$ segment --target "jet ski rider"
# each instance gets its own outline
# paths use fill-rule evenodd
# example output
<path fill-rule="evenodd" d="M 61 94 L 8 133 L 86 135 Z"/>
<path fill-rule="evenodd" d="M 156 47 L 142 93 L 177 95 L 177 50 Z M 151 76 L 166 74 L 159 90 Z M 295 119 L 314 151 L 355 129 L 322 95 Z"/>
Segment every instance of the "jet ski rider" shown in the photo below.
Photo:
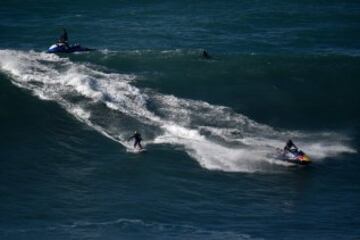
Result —
<path fill-rule="evenodd" d="M 68 36 L 67 32 L 65 28 L 63 28 L 63 32 L 60 36 L 59 41 L 58 39 L 58 44 L 63 45 L 61 44 L 65 45 L 66 48 L 69 48 L 68 40 Z"/>
<path fill-rule="evenodd" d="M 290 138 L 287 142 L 285 148 L 284 146 L 284 151 L 292 152 L 298 150 L 297 146 L 293 143 L 291 139 Z"/>

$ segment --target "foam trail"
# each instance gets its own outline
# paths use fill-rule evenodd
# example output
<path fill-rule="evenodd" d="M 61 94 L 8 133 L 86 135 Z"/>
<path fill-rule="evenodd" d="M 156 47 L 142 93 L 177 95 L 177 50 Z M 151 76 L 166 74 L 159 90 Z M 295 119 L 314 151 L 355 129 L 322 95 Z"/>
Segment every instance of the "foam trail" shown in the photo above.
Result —
<path fill-rule="evenodd" d="M 259 170 L 257 168 L 264 159 L 267 159 L 266 152 L 261 152 L 258 150 L 252 149 L 249 147 L 227 147 L 209 140 L 203 136 L 199 134 L 199 132 L 195 130 L 191 130 L 175 125 L 167 125 L 163 126 L 166 130 L 166 134 L 155 139 L 155 143 L 164 143 L 179 144 L 183 146 L 189 154 L 191 156 L 199 161 L 200 165 L 208 169 L 214 170 L 231 171 L 238 171 L 253 172 Z"/>
<path fill-rule="evenodd" d="M 226 107 L 211 105 L 205 102 L 179 98 L 171 95 L 165 95 L 149 89 L 142 90 L 132 85 L 132 81 L 136 80 L 136 75 L 104 72 L 101 67 L 96 65 L 75 63 L 66 58 L 61 58 L 56 55 L 28 51 L 0 50 L 0 69 L 9 75 L 16 86 L 30 90 L 35 95 L 42 99 L 56 101 L 73 116 L 107 137 L 120 143 L 127 148 L 133 147 L 126 141 L 133 129 L 140 129 L 150 144 L 168 144 L 180 146 L 203 167 L 214 170 L 251 172 L 258 171 L 266 171 L 270 165 L 289 165 L 271 157 L 277 147 L 281 147 L 289 137 L 295 139 L 299 146 L 316 160 L 336 156 L 343 153 L 352 153 L 356 151 L 347 145 L 350 139 L 340 134 L 334 133 L 315 133 L 280 131 L 266 125 L 258 123 Z"/>

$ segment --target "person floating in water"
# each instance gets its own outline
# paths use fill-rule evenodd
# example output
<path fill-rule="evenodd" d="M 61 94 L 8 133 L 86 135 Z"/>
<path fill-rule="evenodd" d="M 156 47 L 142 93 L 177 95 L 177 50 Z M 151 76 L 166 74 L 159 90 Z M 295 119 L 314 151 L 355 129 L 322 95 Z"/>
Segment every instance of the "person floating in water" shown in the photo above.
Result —
<path fill-rule="evenodd" d="M 284 151 L 293 152 L 291 151 L 296 151 L 298 149 L 296 145 L 293 143 L 291 139 L 290 138 L 287 142 L 285 148 L 284 146 Z"/>
<path fill-rule="evenodd" d="M 63 44 L 68 48 L 69 48 L 68 37 L 68 36 L 67 32 L 65 28 L 63 28 L 63 32 L 60 36 L 59 40 L 58 41 L 59 44 Z"/>
<path fill-rule="evenodd" d="M 130 141 L 132 139 L 136 140 L 134 142 L 134 148 L 136 148 L 138 146 L 141 151 L 143 148 L 141 144 L 142 138 L 141 139 L 141 134 L 136 131 L 135 130 L 134 135 L 133 135 L 127 140 Z"/>
<path fill-rule="evenodd" d="M 211 57 L 205 49 L 202 54 L 202 57 L 206 59 L 210 59 Z"/>

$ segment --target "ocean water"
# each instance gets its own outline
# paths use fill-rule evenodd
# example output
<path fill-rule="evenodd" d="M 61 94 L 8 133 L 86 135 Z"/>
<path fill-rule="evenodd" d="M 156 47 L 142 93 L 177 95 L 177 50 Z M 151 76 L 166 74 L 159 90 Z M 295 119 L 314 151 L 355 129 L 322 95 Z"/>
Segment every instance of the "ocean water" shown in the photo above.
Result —
<path fill-rule="evenodd" d="M 158 239 L 360 239 L 360 93 L 360 1 L 319 1 L 70 1 L 0 0 L 0 17 L 0 239 L 9 240 L 73 239 L 79 240 Z M 313 164 L 304 168 L 277 159 L 273 155 L 290 138 L 313 159 Z M 93 52 L 55 55 L 45 53 L 48 47 L 57 40 L 63 26 L 67 28 L 70 42 L 97 49 Z M 126 140 L 136 129 L 142 133 L 147 152 L 139 154 L 132 153 L 132 143 Z M 213 58 L 204 60 L 200 55 L 205 48 Z"/>

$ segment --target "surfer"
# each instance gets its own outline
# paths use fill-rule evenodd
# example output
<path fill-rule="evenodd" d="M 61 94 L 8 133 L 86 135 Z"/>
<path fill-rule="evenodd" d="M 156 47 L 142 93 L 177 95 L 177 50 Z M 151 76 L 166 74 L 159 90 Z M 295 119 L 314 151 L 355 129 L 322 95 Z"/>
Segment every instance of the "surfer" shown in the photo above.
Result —
<path fill-rule="evenodd" d="M 141 139 L 141 134 L 136 131 L 135 130 L 134 135 L 133 135 L 127 140 L 130 141 L 132 139 L 136 140 L 134 142 L 134 147 L 135 149 L 137 145 L 141 151 L 143 148 L 141 144 L 142 138 Z"/>
<path fill-rule="evenodd" d="M 290 138 L 287 142 L 285 148 L 284 146 L 284 151 L 292 152 L 293 151 L 298 149 L 296 145 L 293 143 L 291 139 Z"/>
<path fill-rule="evenodd" d="M 67 32 L 65 28 L 63 28 L 63 32 L 60 36 L 59 40 L 58 41 L 59 44 L 64 44 L 68 49 L 69 47 L 68 40 L 68 36 Z"/>
<path fill-rule="evenodd" d="M 202 57 L 206 59 L 210 59 L 211 57 L 205 49 L 202 54 Z"/>

